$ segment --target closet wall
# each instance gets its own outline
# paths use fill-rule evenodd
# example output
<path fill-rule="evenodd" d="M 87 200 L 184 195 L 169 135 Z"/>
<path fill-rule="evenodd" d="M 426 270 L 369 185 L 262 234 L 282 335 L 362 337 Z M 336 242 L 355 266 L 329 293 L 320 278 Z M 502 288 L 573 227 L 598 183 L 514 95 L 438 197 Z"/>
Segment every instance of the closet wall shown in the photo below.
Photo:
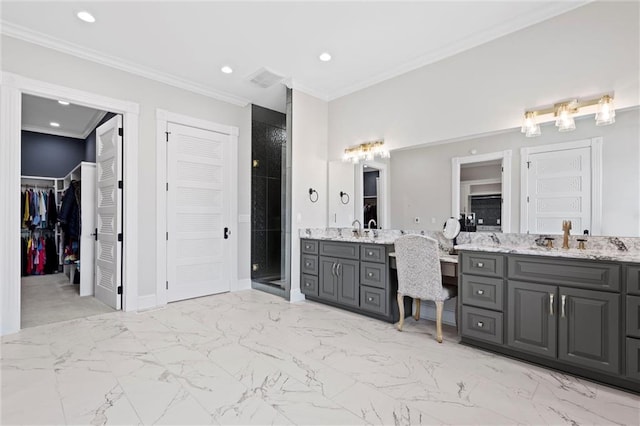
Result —
<path fill-rule="evenodd" d="M 81 139 L 51 135 L 28 131 L 21 131 L 22 140 L 21 153 L 21 175 L 53 177 L 63 177 L 82 161 L 95 161 L 93 160 L 85 160 L 85 141 Z"/>

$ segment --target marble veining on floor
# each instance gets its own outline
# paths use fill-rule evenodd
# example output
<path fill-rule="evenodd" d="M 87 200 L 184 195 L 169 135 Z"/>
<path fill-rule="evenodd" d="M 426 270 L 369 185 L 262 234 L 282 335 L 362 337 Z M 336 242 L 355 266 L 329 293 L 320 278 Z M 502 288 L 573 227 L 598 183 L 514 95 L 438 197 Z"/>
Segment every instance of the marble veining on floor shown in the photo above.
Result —
<path fill-rule="evenodd" d="M 1 339 L 1 424 L 290 424 L 347 425 L 370 424 L 639 424 L 640 400 L 636 395 L 457 344 L 453 329 L 447 330 L 443 345 L 435 342 L 433 322 L 407 320 L 403 332 L 396 331 L 393 325 L 311 302 L 291 304 L 276 296 L 252 290 L 178 302 L 161 309 L 140 313 L 116 312 L 28 329 Z"/>

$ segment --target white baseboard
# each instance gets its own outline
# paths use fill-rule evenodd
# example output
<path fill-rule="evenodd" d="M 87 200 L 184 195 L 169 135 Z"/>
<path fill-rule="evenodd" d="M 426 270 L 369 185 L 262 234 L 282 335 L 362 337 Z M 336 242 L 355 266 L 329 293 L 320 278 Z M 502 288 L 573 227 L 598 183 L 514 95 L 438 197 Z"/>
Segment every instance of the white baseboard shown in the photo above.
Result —
<path fill-rule="evenodd" d="M 301 293 L 300 289 L 292 289 L 290 293 L 290 297 L 289 299 L 290 303 L 295 303 L 300 302 L 305 300 L 305 294 Z"/>
<path fill-rule="evenodd" d="M 145 296 L 139 296 L 138 299 L 138 311 L 141 311 L 150 309 L 158 307 L 156 295 L 147 295 Z"/>
<path fill-rule="evenodd" d="M 232 293 L 234 291 L 240 291 L 247 290 L 251 289 L 251 281 L 250 277 L 245 279 L 239 279 L 235 287 L 231 289 Z"/>

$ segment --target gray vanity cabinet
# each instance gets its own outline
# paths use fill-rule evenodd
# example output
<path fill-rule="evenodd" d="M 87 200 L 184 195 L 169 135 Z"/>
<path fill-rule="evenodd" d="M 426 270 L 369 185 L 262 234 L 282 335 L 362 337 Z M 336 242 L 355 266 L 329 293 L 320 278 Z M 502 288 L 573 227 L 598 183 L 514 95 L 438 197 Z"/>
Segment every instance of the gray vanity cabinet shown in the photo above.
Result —
<path fill-rule="evenodd" d="M 620 372 L 619 354 L 620 340 L 620 326 L 619 322 L 620 302 L 620 295 L 606 292 L 574 288 L 560 287 L 559 292 L 559 321 L 558 358 L 573 364 L 617 374 Z"/>
<path fill-rule="evenodd" d="M 550 358 L 557 358 L 557 315 L 555 304 L 557 297 L 557 287 L 548 285 L 515 281 L 508 281 L 507 344 L 511 347 L 523 351 Z"/>
<path fill-rule="evenodd" d="M 301 290 L 308 299 L 336 306 L 369 316 L 391 322 L 396 322 L 399 318 L 399 312 L 396 301 L 397 281 L 391 279 L 389 256 L 392 246 L 365 242 L 359 243 L 325 240 L 301 239 Z M 411 315 L 411 301 L 407 298 L 409 304 L 405 303 L 405 315 Z"/>
<path fill-rule="evenodd" d="M 613 262 L 512 254 L 504 254 L 504 270 L 500 269 L 500 256 L 492 253 L 464 252 L 460 254 L 462 273 L 459 282 L 463 314 L 461 332 L 462 342 L 527 360 L 640 392 L 640 304 L 640 266 Z M 485 320 L 476 317 L 494 312 L 497 321 L 501 308 L 503 312 L 504 341 L 500 340 L 499 329 L 489 336 Z M 499 306 L 501 298 L 505 300 L 504 307 Z"/>
<path fill-rule="evenodd" d="M 321 266 L 319 279 L 320 283 L 319 288 L 319 296 L 324 298 L 344 305 L 357 307 L 359 304 L 359 276 L 360 262 L 356 260 L 332 258 L 321 256 L 320 261 Z"/>

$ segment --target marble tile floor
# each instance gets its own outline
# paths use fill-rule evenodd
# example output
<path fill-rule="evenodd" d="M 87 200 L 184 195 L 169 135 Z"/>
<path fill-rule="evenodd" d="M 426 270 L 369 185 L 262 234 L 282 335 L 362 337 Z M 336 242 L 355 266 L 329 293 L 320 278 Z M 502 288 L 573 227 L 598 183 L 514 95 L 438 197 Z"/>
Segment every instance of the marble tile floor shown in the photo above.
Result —
<path fill-rule="evenodd" d="M 312 302 L 291 304 L 278 297 L 254 290 L 247 290 L 169 304 L 166 308 L 139 313 L 116 312 L 27 329 L 1 339 L 1 389 L 0 420 L 2 424 L 261 424 L 373 425 L 466 424 L 640 424 L 640 401 L 639 396 L 457 344 L 454 329 L 445 329 L 444 344 L 435 342 L 433 322 L 407 320 L 403 332 L 396 331 L 393 325 Z"/>

